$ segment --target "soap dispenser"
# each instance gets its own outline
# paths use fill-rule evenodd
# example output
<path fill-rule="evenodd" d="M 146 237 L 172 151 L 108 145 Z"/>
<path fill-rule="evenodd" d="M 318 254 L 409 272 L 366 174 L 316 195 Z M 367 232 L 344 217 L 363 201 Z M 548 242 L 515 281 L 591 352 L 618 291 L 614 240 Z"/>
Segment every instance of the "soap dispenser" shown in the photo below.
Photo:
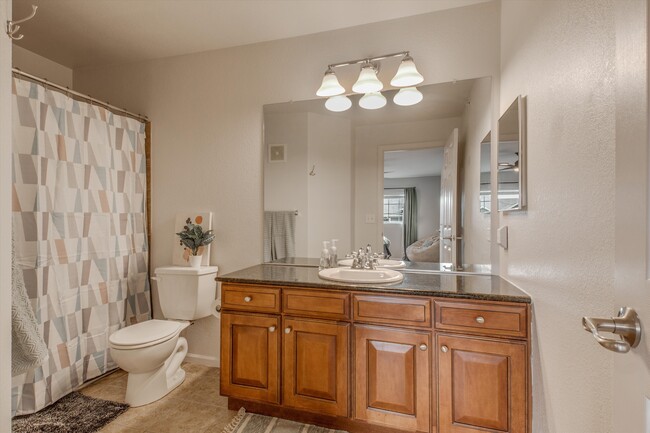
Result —
<path fill-rule="evenodd" d="M 323 248 L 321 254 L 319 266 L 319 270 L 321 270 L 326 269 L 330 267 L 330 259 L 329 242 L 327 241 L 323 241 Z"/>
<path fill-rule="evenodd" d="M 331 241 L 331 245 L 329 249 L 330 268 L 331 267 L 338 267 L 337 247 L 336 243 L 338 242 L 338 239 L 332 239 Z"/>

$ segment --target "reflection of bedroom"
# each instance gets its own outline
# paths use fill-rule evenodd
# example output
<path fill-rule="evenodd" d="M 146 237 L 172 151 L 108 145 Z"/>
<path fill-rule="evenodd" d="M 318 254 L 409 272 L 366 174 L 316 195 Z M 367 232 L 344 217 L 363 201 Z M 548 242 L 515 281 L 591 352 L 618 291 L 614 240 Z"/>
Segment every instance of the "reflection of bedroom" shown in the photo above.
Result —
<path fill-rule="evenodd" d="M 383 223 L 384 235 L 390 243 L 389 251 L 393 258 L 403 258 L 405 253 L 404 238 L 404 227 L 407 222 L 404 217 L 404 189 L 409 188 L 415 188 L 417 218 L 410 220 L 415 222 L 415 235 L 416 241 L 424 240 L 421 247 L 407 256 L 408 260 L 438 262 L 438 239 L 440 219 L 440 188 L 443 154 L 443 147 L 434 147 L 430 148 L 394 151 L 384 152 L 384 210 Z M 411 256 L 417 254 L 417 258 Z"/>

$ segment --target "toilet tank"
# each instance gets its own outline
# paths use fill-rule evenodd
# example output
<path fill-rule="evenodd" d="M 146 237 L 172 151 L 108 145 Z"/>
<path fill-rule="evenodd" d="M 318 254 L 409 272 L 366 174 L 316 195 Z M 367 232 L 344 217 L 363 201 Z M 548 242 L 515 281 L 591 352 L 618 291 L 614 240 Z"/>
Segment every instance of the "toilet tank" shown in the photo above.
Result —
<path fill-rule="evenodd" d="M 212 307 L 214 303 L 217 286 L 215 279 L 218 269 L 215 265 L 196 268 L 177 266 L 155 268 L 155 273 L 160 305 L 165 319 L 194 320 L 210 316 L 213 312 Z"/>

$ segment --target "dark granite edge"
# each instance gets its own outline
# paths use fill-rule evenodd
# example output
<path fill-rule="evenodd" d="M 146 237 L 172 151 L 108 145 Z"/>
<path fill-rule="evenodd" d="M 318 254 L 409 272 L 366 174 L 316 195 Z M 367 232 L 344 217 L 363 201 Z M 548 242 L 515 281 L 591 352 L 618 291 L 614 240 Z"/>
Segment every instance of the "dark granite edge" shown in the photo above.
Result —
<path fill-rule="evenodd" d="M 503 302 L 510 302 L 530 304 L 533 302 L 530 296 L 522 292 L 522 296 L 512 295 L 505 295 L 478 293 L 474 294 L 470 293 L 454 293 L 434 290 L 428 291 L 420 289 L 414 289 L 390 287 L 390 284 L 381 286 L 369 284 L 364 285 L 360 284 L 349 284 L 332 282 L 322 283 L 287 281 L 261 281 L 257 279 L 217 276 L 216 281 L 223 282 L 262 285 L 280 287 L 293 287 L 326 289 L 344 291 L 360 291 L 376 293 L 382 293 L 397 294 L 415 296 L 427 296 L 445 298 L 449 298 Z"/>

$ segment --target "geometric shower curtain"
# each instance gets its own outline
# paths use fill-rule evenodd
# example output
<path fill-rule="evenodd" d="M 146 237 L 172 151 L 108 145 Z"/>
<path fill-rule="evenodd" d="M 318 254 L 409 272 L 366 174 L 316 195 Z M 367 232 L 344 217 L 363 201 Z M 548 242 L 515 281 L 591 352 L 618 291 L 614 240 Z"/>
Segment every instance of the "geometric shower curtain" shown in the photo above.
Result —
<path fill-rule="evenodd" d="M 82 383 L 116 367 L 108 349 L 108 337 L 120 328 L 150 318 L 148 270 L 148 250 L 146 228 L 146 184 L 145 125 L 137 120 L 114 114 L 104 108 L 74 100 L 63 93 L 26 80 L 13 78 L 13 218 L 17 264 L 22 268 L 28 296 L 50 355 L 42 365 L 12 379 L 12 413 L 17 416 L 38 411 L 79 387 Z"/>

